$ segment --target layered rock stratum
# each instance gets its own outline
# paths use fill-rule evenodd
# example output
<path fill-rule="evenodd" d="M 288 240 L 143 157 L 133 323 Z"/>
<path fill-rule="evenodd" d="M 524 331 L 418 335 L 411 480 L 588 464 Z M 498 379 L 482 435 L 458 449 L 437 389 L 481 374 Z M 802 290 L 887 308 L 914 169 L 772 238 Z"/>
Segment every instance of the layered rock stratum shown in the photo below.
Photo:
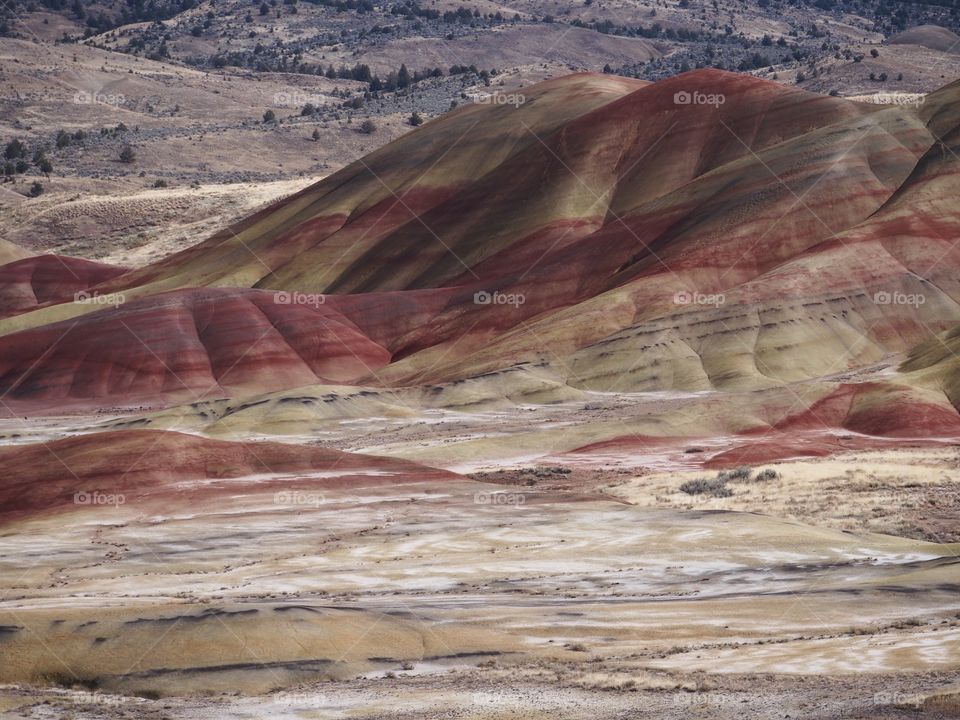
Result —
<path fill-rule="evenodd" d="M 16 261 L 0 269 L 11 280 L 0 330 L 0 390 L 9 411 L 148 405 L 155 408 L 289 391 L 320 395 L 349 384 L 388 401 L 402 392 L 405 407 L 481 408 L 507 403 L 579 400 L 594 392 L 709 394 L 696 428 L 644 414 L 642 436 L 767 433 L 810 424 L 865 436 L 942 435 L 956 432 L 955 394 L 932 374 L 898 371 L 899 363 L 960 320 L 958 274 L 958 84 L 947 85 L 918 104 L 881 106 L 822 96 L 759 79 L 706 69 L 654 83 L 583 73 L 545 82 L 500 102 L 466 105 L 353 163 L 347 168 L 178 254 L 129 272 L 45 257 Z M 254 429 L 280 399 L 266 395 L 243 425 Z M 610 433 L 588 432 L 566 450 L 615 439 Z M 800 398 L 794 407 L 782 407 L 784 387 Z"/>

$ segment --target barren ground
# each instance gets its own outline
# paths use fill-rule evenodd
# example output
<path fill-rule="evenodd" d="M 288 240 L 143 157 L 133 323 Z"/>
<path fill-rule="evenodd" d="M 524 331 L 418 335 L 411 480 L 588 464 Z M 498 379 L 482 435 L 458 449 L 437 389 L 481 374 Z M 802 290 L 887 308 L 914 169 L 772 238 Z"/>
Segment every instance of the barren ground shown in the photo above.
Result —
<path fill-rule="evenodd" d="M 278 495 L 284 478 L 249 478 L 247 492 L 183 508 L 149 500 L 133 505 L 79 507 L 66 516 L 16 523 L 0 536 L 0 574 L 13 579 L 0 602 L 0 623 L 12 637 L 7 658 L 30 675 L 1 693 L 13 717 L 359 717 L 363 718 L 730 717 L 890 718 L 949 717 L 957 701 L 933 697 L 957 684 L 960 613 L 955 537 L 957 450 L 948 447 L 858 452 L 770 464 L 779 479 L 733 483 L 730 498 L 691 497 L 677 490 L 683 480 L 714 473 L 591 464 L 546 457 L 489 469 L 454 483 L 326 489 L 321 475 L 315 492 Z M 40 437 L 61 435 L 65 419 L 49 419 Z M 66 689 L 29 688 L 42 679 Z"/>

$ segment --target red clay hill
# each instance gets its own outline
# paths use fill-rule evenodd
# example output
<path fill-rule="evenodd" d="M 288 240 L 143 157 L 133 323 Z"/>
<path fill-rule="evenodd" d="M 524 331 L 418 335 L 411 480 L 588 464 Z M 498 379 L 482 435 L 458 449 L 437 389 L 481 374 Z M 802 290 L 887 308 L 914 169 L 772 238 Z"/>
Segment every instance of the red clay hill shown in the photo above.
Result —
<path fill-rule="evenodd" d="M 351 487 L 418 482 L 437 482 L 464 479 L 456 474 L 399 459 L 347 453 L 321 447 L 262 442 L 229 442 L 169 431 L 129 430 L 76 436 L 45 443 L 0 448 L 0 523 L 52 512 L 63 512 L 97 502 L 98 498 L 117 498 L 116 504 L 135 507 L 140 511 L 196 504 L 212 498 L 248 493 L 294 492 L 339 487 Z M 255 487 L 248 482 L 251 476 L 259 477 Z"/>
<path fill-rule="evenodd" d="M 960 323 L 960 158 L 960 83 L 933 92 L 920 107 L 864 104 L 814 94 L 748 76 L 706 69 L 652 84 L 604 75 L 576 74 L 528 87 L 520 104 L 469 104 L 423 126 L 318 183 L 185 251 L 140 269 L 116 274 L 91 267 L 89 294 L 124 298 L 119 307 L 71 302 L 67 297 L 79 289 L 64 266 L 60 289 L 22 280 L 0 326 L 0 393 L 17 412 L 74 404 L 87 407 L 244 395 L 318 383 L 384 386 L 455 382 L 523 364 L 541 367 L 574 389 L 592 391 L 757 391 L 826 378 L 896 359 Z M 830 419 L 841 427 L 882 428 L 883 398 L 928 406 L 938 428 L 952 427 L 953 401 L 931 380 L 913 393 L 916 372 L 896 378 L 904 392 L 871 391 L 868 415 Z M 809 400 L 810 405 L 840 390 L 832 380 Z M 19 279 L 27 273 L 7 265 L 0 272 Z M 28 309 L 29 285 L 40 307 Z"/>

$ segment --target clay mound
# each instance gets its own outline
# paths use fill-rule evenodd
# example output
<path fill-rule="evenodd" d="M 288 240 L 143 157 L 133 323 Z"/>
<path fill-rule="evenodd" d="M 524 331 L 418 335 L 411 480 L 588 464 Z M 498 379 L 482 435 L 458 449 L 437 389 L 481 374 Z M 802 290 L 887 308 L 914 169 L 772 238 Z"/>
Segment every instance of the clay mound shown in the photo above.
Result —
<path fill-rule="evenodd" d="M 920 25 L 897 34 L 888 40 L 888 44 L 903 44 L 916 45 L 943 52 L 960 53 L 960 36 L 948 29 L 934 25 Z"/>
<path fill-rule="evenodd" d="M 524 90 L 525 101 L 517 107 L 505 104 L 468 104 L 374 152 L 323 181 L 277 203 L 191 248 L 132 274 L 121 283 L 108 286 L 113 290 L 150 284 L 152 290 L 202 285 L 212 283 L 276 287 L 319 292 L 345 283 L 338 277 L 370 248 L 380 247 L 380 264 L 388 263 L 398 251 L 388 236 L 407 225 L 425 231 L 417 217 L 428 223 L 427 212 L 474 184 L 524 150 L 540 145 L 538 138 L 551 135 L 573 119 L 649 84 L 643 81 L 584 73 L 551 80 Z M 422 265 L 429 263 L 437 246 L 443 249 L 443 244 L 427 232 L 431 247 L 423 247 Z M 374 290 L 391 290 L 400 285 L 395 281 L 370 287 Z M 293 275 L 309 275 L 310 283 L 290 284 Z M 381 264 L 367 271 L 383 273 Z"/>
<path fill-rule="evenodd" d="M 820 383 L 735 394 L 713 394 L 699 402 L 672 411 L 628 417 L 623 422 L 584 426 L 580 433 L 569 433 L 558 439 L 565 444 L 556 449 L 556 461 L 593 464 L 630 457 L 639 462 L 674 468 L 699 466 L 721 468 L 800 457 L 823 457 L 837 452 L 906 446 L 929 447 L 953 444 L 960 435 L 960 417 L 942 392 L 921 386 L 912 375 L 891 380 L 870 380 L 853 383 Z M 578 437 L 593 436 L 592 443 L 575 443 Z"/>
<path fill-rule="evenodd" d="M 890 383 L 868 382 L 854 385 L 842 385 L 804 409 L 792 414 L 770 426 L 743 433 L 732 439 L 730 447 L 711 457 L 705 466 L 718 468 L 760 463 L 794 457 L 822 457 L 836 452 L 877 449 L 894 446 L 937 446 L 960 436 L 960 416 L 941 395 L 902 385 Z"/>
<path fill-rule="evenodd" d="M 900 368 L 912 382 L 922 387 L 929 388 L 942 393 L 954 407 L 960 410 L 960 349 L 960 324 L 913 348 Z"/>
<path fill-rule="evenodd" d="M 411 406 L 475 410 L 526 397 L 562 401 L 585 392 L 763 390 L 822 378 L 833 388 L 838 374 L 885 361 L 955 324 L 960 314 L 960 251 L 953 246 L 960 224 L 953 201 L 960 189 L 956 144 L 960 134 L 960 84 L 946 86 L 917 107 L 868 105 L 815 94 L 750 77 L 705 68 L 652 84 L 582 72 L 525 89 L 523 103 L 466 105 L 184 252 L 98 285 L 95 293 L 122 293 L 127 304 L 110 312 L 72 304 L 44 307 L 0 322 L 0 389 L 14 408 L 69 403 L 185 402 L 287 390 L 320 384 L 402 388 Z M 934 392 L 904 399 L 895 392 L 875 396 L 877 405 L 916 401 L 925 425 L 950 430 L 949 406 Z M 353 402 L 325 401 L 321 413 L 277 406 L 269 416 L 288 433 L 302 420 L 314 427 Z M 270 291 L 325 294 L 318 307 L 277 306 Z M 896 434 L 867 409 L 859 422 L 868 433 Z M 732 432 L 777 422 L 759 410 Z M 252 429 L 255 411 L 226 421 Z M 515 368 L 535 368 L 536 379 Z M 69 351 L 56 342 L 66 333 Z"/>
<path fill-rule="evenodd" d="M 479 105 L 465 107 L 376 152 L 352 166 L 195 247 L 105 286 L 102 291 L 182 287 L 209 283 L 252 284 L 272 288 L 338 292 L 378 292 L 487 282 L 496 285 L 519 268 L 527 269 L 545 255 L 553 256 L 580 238 L 594 247 L 612 243 L 618 233 L 631 252 L 618 260 L 637 270 L 638 243 L 609 214 L 629 214 L 719 167 L 837 122 L 854 121 L 877 110 L 838 98 L 815 95 L 756 78 L 708 69 L 695 71 L 655 84 L 587 74 L 572 75 L 527 89 L 520 107 Z M 647 211 L 635 221 L 658 225 L 661 234 L 691 210 L 692 198 L 679 198 L 652 223 Z M 770 171 L 754 161 L 751 173 L 771 184 Z M 588 237 L 606 224 L 610 239 Z M 707 92 L 720 104 L 702 104 L 699 98 Z M 657 241 L 648 231 L 640 239 Z M 582 257 L 585 242 L 574 248 Z"/>
<path fill-rule="evenodd" d="M 375 371 L 390 360 L 390 353 L 365 336 L 355 325 L 319 300 L 309 303 L 285 295 L 249 290 L 212 289 L 180 291 L 124 303 L 122 295 L 96 295 L 93 301 L 112 300 L 103 310 L 0 338 L 0 388 L 9 406 L 25 400 L 39 406 L 96 400 L 101 402 L 195 400 L 240 392 L 261 391 L 325 382 L 348 381 Z"/>
<path fill-rule="evenodd" d="M 84 299 L 83 290 L 123 274 L 127 269 L 78 258 L 47 254 L 19 260 L 0 266 L 0 316 L 8 316 L 45 304 Z"/>
<path fill-rule="evenodd" d="M 842 428 L 859 434 L 881 437 L 920 438 L 960 436 L 960 417 L 943 397 L 924 393 L 917 389 L 890 383 L 863 383 L 856 385 L 843 385 L 824 398 L 812 404 L 810 408 L 785 419 L 774 427 L 780 431 L 791 432 L 806 429 Z"/>
<path fill-rule="evenodd" d="M 949 235 L 935 236 L 918 224 L 907 241 L 892 208 L 884 216 L 878 213 L 909 178 L 932 138 L 919 118 L 897 110 L 844 122 L 778 144 L 713 170 L 588 235 L 571 241 L 531 270 L 528 265 L 500 278 L 500 291 L 525 296 L 524 306 L 491 308 L 481 317 L 467 309 L 468 317 L 489 333 L 491 321 L 529 323 L 526 332 L 500 333 L 491 346 L 487 335 L 467 359 L 447 354 L 431 369 L 434 379 L 446 380 L 495 369 L 498 362 L 535 362 L 552 355 L 576 387 L 605 391 L 616 381 L 618 390 L 706 389 L 712 387 L 757 387 L 834 373 L 854 364 L 874 362 L 890 351 L 903 351 L 944 325 L 957 309 L 950 269 L 956 261 L 949 253 Z M 428 351 L 418 363 L 412 358 L 394 364 L 378 376 L 399 383 L 406 382 L 434 357 Z M 921 307 L 875 300 L 878 293 L 888 296 L 921 293 L 930 300 Z M 452 337 L 453 312 L 445 324 L 434 320 L 428 331 L 442 338 Z M 888 243 L 878 242 L 874 228 L 857 225 L 887 221 Z M 930 283 L 917 280 L 924 262 L 936 269 Z M 946 205 L 930 209 L 931 222 L 951 214 Z M 907 205 L 918 201 L 928 191 L 918 185 Z M 834 228 L 853 227 L 849 236 L 839 237 Z M 815 152 L 819 160 L 797 163 Z M 458 349 L 471 349 L 469 341 L 460 340 Z M 752 209 L 763 198 L 762 210 Z"/>
<path fill-rule="evenodd" d="M 263 442 L 229 442 L 169 431 L 125 430 L 70 437 L 47 443 L 0 447 L 0 516 L 8 520 L 56 509 L 81 508 L 95 504 L 97 496 L 123 496 L 123 505 L 172 508 L 174 504 L 194 503 L 223 494 L 230 495 L 247 484 L 234 485 L 230 480 L 257 476 L 256 492 L 390 483 L 453 480 L 460 476 L 404 460 L 347 453 L 321 447 Z"/>
<path fill-rule="evenodd" d="M 523 286 L 499 285 L 503 292 L 525 292 L 528 302 L 513 313 L 528 323 L 523 332 L 504 333 L 464 359 L 445 355 L 432 369 L 433 378 L 445 380 L 491 370 L 506 359 L 512 362 L 550 360 L 576 387 L 597 390 L 686 390 L 754 388 L 830 375 L 904 351 L 954 322 L 960 310 L 956 268 L 960 259 L 953 242 L 959 220 L 951 203 L 960 177 L 955 156 L 944 151 L 935 137 L 954 138 L 957 124 L 957 87 L 950 86 L 930 96 L 921 113 L 899 107 L 834 123 L 721 166 L 594 233 L 573 241 L 531 270 L 522 267 Z M 440 354 L 428 351 L 390 366 L 378 377 L 403 383 Z M 571 306 L 543 314 L 548 295 L 567 299 Z M 500 309 L 499 319 L 509 321 L 510 315 Z"/>
<path fill-rule="evenodd" d="M 61 608 L 0 616 L 5 622 L 0 642 L 5 661 L 0 669 L 0 682 L 77 686 L 104 691 L 154 696 L 233 693 L 258 694 L 301 683 L 344 679 L 365 671 L 394 667 L 402 661 L 422 661 L 496 655 L 521 648 L 519 642 L 495 629 L 448 622 L 438 623 L 406 613 L 377 612 L 349 606 L 342 609 L 320 605 L 227 602 L 214 605 L 186 604 L 76 610 Z"/>
<path fill-rule="evenodd" d="M 612 212 L 622 216 L 716 168 L 820 127 L 872 113 L 877 109 L 837 98 L 819 96 L 759 79 L 709 69 L 698 70 L 655 84 L 581 73 L 526 89 L 520 106 L 468 105 L 377 151 L 344 170 L 188 250 L 104 286 L 103 291 L 143 292 L 210 284 L 254 285 L 265 288 L 338 293 L 377 292 L 469 284 L 495 286 L 519 268 L 525 269 L 610 223 Z M 674 212 L 660 215 L 660 233 L 678 219 Z M 724 98 L 720 105 L 699 104 L 704 92 Z M 629 237 L 631 251 L 620 264 L 642 249 Z M 694 104 L 684 104 L 683 96 L 698 98 Z M 770 173 L 758 166 L 767 182 Z"/>
<path fill-rule="evenodd" d="M 439 409 L 461 412 L 488 412 L 517 407 L 559 403 L 584 400 L 583 394 L 556 379 L 539 373 L 533 367 L 513 368 L 443 385 L 428 385 L 397 389 L 348 386 L 310 386 L 249 397 L 242 400 L 222 399 L 191 403 L 136 417 L 118 419 L 103 426 L 112 429 L 142 428 L 159 429 L 182 429 L 217 437 L 248 437 L 252 435 L 291 436 L 313 435 L 349 418 L 415 418 L 421 413 Z"/>

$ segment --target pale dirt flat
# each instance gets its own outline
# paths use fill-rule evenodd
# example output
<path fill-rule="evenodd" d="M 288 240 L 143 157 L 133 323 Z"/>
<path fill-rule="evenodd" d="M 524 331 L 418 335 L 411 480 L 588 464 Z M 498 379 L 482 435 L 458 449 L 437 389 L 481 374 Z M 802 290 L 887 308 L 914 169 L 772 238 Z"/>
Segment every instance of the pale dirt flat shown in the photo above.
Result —
<path fill-rule="evenodd" d="M 875 532 L 947 542 L 960 541 L 956 519 L 960 509 L 960 498 L 957 491 L 960 481 L 960 448 L 932 448 L 844 453 L 828 457 L 763 464 L 780 476 L 769 481 L 736 481 L 728 484 L 734 495 L 724 498 L 688 495 L 678 489 L 684 481 L 702 477 L 713 477 L 717 472 L 703 471 L 648 474 L 642 477 L 617 478 L 602 486 L 603 491 L 639 506 L 763 512 L 777 517 L 850 531 Z"/>
<path fill-rule="evenodd" d="M 0 603 L 6 657 L 19 660 L 2 668 L 1 682 L 51 684 L 144 696 L 148 701 L 55 699 L 87 717 L 111 717 L 119 704 L 187 717 L 203 708 L 219 717 L 244 717 L 278 701 L 291 703 L 290 716 L 323 709 L 336 696 L 330 717 L 375 717 L 402 710 L 402 717 L 548 717 L 571 702 L 569 717 L 617 717 L 633 708 L 659 708 L 665 717 L 684 717 L 693 696 L 706 706 L 722 705 L 731 686 L 740 686 L 737 707 L 754 707 L 757 717 L 773 717 L 771 701 L 795 675 L 810 679 L 809 687 L 791 689 L 800 717 L 828 717 L 801 707 L 844 675 L 864 690 L 858 698 L 836 696 L 829 708 L 873 712 L 892 704 L 881 692 L 936 692 L 960 663 L 960 600 L 954 590 L 959 579 L 958 546 L 823 528 L 749 512 L 643 508 L 583 495 L 471 482 L 335 489 L 283 494 L 283 478 L 250 477 L 248 492 L 179 508 L 169 500 L 87 507 L 54 518 L 15 522 L 0 537 L 0 572 L 6 588 Z M 218 695 L 231 689 L 259 697 L 205 701 L 173 699 L 169 694 Z M 764 679 L 747 688 L 730 675 L 761 674 Z M 292 688 L 293 695 L 267 696 L 272 688 Z M 49 693 L 12 689 L 40 701 Z M 381 688 L 406 697 L 385 702 Z M 47 717 L 39 704 L 27 717 Z M 409 677 L 413 695 L 402 692 Z"/>

